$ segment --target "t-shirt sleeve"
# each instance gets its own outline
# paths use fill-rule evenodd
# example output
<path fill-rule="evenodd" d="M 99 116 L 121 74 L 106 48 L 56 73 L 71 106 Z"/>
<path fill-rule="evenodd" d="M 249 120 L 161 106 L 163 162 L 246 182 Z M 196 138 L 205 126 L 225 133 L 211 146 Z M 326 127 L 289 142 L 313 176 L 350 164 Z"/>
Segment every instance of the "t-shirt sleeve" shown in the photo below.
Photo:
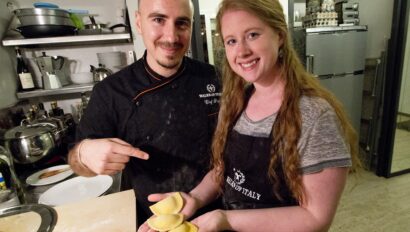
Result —
<path fill-rule="evenodd" d="M 323 169 L 333 167 L 350 167 L 352 164 L 350 150 L 343 137 L 339 120 L 333 109 L 330 106 L 325 110 L 315 119 L 307 123 L 307 128 L 302 129 L 302 137 L 298 145 L 301 159 L 301 168 L 302 174 L 308 174 L 322 171 Z"/>

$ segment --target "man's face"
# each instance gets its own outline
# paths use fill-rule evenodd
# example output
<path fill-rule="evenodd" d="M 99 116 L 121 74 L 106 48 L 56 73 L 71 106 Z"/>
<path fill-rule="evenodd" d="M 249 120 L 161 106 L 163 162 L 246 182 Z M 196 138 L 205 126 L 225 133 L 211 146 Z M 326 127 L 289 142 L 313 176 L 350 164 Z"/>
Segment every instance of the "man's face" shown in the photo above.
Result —
<path fill-rule="evenodd" d="M 189 47 L 192 29 L 192 11 L 188 0 L 140 0 L 139 12 L 137 12 L 137 28 L 143 39 L 147 52 L 147 61 L 150 67 L 156 72 L 164 76 L 169 76 L 175 73 L 178 69 L 186 52 Z"/>

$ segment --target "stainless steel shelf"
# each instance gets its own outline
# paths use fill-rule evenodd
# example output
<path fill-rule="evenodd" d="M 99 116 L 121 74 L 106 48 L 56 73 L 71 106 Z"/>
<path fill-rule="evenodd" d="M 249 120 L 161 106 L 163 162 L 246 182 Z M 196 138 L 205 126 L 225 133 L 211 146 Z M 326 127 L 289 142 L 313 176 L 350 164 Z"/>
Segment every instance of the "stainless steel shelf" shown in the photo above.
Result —
<path fill-rule="evenodd" d="M 36 45 L 71 44 L 89 42 L 109 42 L 121 40 L 126 40 L 130 41 L 131 37 L 130 33 L 115 33 L 111 34 L 107 34 L 87 35 L 63 36 L 56 37 L 36 38 L 9 37 L 4 38 L 2 41 L 3 46 L 23 46 Z"/>
<path fill-rule="evenodd" d="M 95 84 L 90 84 L 78 85 L 74 84 L 72 85 L 64 86 L 63 88 L 46 90 L 43 89 L 24 92 L 17 92 L 17 98 L 19 99 L 23 99 L 35 97 L 49 96 L 53 95 L 57 95 L 75 93 L 80 93 L 87 92 L 91 91 L 94 85 Z"/>

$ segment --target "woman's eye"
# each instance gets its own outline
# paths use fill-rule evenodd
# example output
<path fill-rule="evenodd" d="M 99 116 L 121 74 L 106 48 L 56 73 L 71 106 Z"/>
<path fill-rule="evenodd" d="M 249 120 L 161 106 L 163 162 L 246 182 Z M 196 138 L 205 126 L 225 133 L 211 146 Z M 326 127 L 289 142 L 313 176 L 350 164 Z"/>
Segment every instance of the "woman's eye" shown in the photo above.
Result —
<path fill-rule="evenodd" d="M 236 40 L 232 39 L 227 39 L 229 40 L 226 40 L 225 44 L 228 45 L 232 45 L 236 43 Z"/>
<path fill-rule="evenodd" d="M 252 32 L 248 34 L 248 38 L 250 39 L 254 39 L 258 37 L 259 35 L 259 33 L 253 32 Z"/>

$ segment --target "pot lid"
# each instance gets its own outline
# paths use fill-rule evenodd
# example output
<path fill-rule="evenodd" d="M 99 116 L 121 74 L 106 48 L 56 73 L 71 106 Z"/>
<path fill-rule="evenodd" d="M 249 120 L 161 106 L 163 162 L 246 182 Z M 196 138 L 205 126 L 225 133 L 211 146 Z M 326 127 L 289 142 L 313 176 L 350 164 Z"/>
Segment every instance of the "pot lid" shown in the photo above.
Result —
<path fill-rule="evenodd" d="M 51 132 L 51 128 L 47 126 L 41 125 L 24 125 L 22 126 L 18 126 L 13 128 L 9 130 L 5 133 L 4 138 L 5 140 L 16 139 L 31 137 L 36 136 L 47 133 Z"/>
<path fill-rule="evenodd" d="M 31 230 L 34 228 L 38 228 L 37 231 L 42 231 L 47 232 L 53 230 L 56 224 L 57 220 L 57 212 L 53 208 L 46 205 L 40 204 L 29 204 L 25 205 L 21 205 L 3 209 L 0 209 L 0 228 L 4 229 L 7 231 L 29 231 L 23 229 L 27 226 Z"/>

